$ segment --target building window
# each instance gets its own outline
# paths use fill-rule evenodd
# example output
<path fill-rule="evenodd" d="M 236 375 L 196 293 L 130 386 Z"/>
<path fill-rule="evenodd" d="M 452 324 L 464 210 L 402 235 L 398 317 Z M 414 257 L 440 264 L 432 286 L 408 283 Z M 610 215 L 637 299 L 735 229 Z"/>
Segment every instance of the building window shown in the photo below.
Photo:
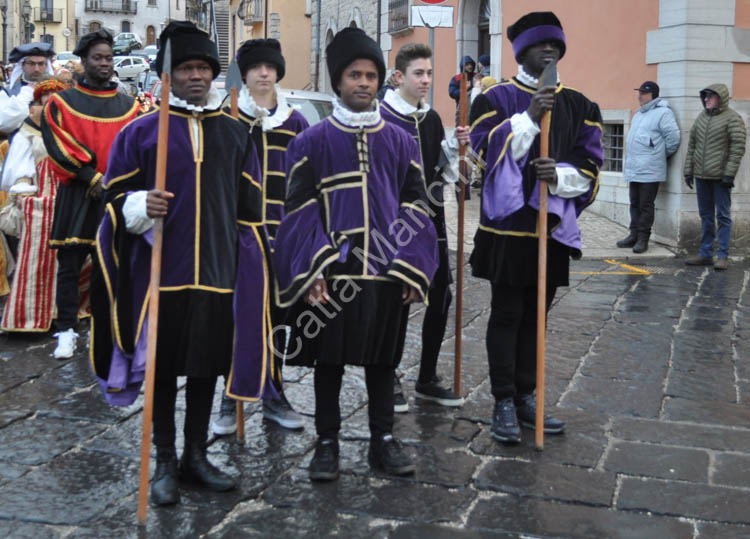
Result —
<path fill-rule="evenodd" d="M 122 21 L 121 24 L 121 32 L 130 32 L 131 30 L 131 26 L 129 21 Z"/>
<path fill-rule="evenodd" d="M 624 127 L 622 123 L 605 123 L 603 136 L 604 156 L 604 164 L 602 168 L 603 171 L 618 172 L 623 172 L 624 136 Z"/>
<path fill-rule="evenodd" d="M 44 43 L 47 43 L 53 46 L 54 49 L 54 35 L 48 34 L 42 34 L 40 37 L 40 41 Z"/>
<path fill-rule="evenodd" d="M 148 0 L 148 5 L 151 6 L 156 6 L 157 4 L 156 0 Z"/>
<path fill-rule="evenodd" d="M 389 24 L 388 31 L 391 33 L 398 32 L 409 28 L 409 16 L 410 0 L 389 0 Z"/>

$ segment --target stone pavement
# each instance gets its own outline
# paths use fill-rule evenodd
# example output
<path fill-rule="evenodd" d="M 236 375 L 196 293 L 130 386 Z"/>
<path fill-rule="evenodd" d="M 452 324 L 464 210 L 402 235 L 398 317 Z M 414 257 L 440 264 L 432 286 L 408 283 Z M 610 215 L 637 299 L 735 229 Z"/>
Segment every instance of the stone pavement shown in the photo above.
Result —
<path fill-rule="evenodd" d="M 558 291 L 549 319 L 546 398 L 549 409 L 569 423 L 565 435 L 546 437 L 544 452 L 535 451 L 531 430 L 519 446 L 504 446 L 492 440 L 488 429 L 493 403 L 489 391 L 484 340 L 488 313 L 489 285 L 468 277 L 464 283 L 463 408 L 451 410 L 413 400 L 413 386 L 417 372 L 422 307 L 413 309 L 402 367 L 411 412 L 397 416 L 395 430 L 418 463 L 414 478 L 391 478 L 371 470 L 367 463 L 368 428 L 363 370 L 348 368 L 342 393 L 341 479 L 331 484 L 310 484 L 306 470 L 315 441 L 312 374 L 303 368 L 285 368 L 288 398 L 305 416 L 305 430 L 293 433 L 263 419 L 258 405 L 247 405 L 247 442 L 242 446 L 232 438 L 211 439 L 210 455 L 223 469 L 242 478 L 237 491 L 219 494 L 183 488 L 181 506 L 149 510 L 148 527 L 140 530 L 135 524 L 139 443 L 142 418 L 140 403 L 126 408 L 107 407 L 90 375 L 84 350 L 67 362 L 51 359 L 54 343 L 49 335 L 0 336 L 0 536 L 17 538 L 175 537 L 225 539 L 247 537 L 379 537 L 405 538 L 552 537 L 750 538 L 750 267 L 734 262 L 726 273 L 707 268 L 686 268 L 674 257 L 625 262 L 607 259 L 572 262 L 570 286 Z M 455 322 L 451 319 L 438 370 L 445 380 L 451 380 Z"/>

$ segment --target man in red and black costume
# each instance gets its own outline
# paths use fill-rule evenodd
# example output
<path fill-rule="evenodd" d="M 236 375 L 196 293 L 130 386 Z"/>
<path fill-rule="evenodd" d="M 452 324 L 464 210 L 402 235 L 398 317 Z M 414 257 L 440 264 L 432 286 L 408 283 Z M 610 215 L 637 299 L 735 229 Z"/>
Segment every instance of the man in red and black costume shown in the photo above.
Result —
<path fill-rule="evenodd" d="M 132 98 L 117 91 L 117 85 L 110 80 L 113 74 L 113 38 L 106 30 L 99 30 L 82 37 L 74 53 L 80 56 L 85 78 L 74 87 L 53 96 L 45 107 L 41 126 L 44 142 L 51 159 L 52 170 L 62 179 L 56 199 L 50 246 L 58 249 L 58 268 L 56 297 L 57 309 L 56 324 L 58 343 L 53 356 L 62 359 L 71 357 L 75 351 L 77 335 L 78 285 L 81 269 L 88 255 L 92 253 L 100 214 L 101 180 L 105 173 L 110 147 L 120 129 L 138 114 L 139 106 Z"/>

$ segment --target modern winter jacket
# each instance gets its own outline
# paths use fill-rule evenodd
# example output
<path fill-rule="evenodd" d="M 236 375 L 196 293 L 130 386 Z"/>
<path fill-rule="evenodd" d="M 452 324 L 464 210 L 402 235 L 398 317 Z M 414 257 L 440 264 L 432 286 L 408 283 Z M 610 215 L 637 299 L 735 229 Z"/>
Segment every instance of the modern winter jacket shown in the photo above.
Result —
<path fill-rule="evenodd" d="M 467 55 L 463 59 L 460 64 L 460 72 L 451 78 L 449 86 L 449 94 L 456 102 L 458 105 L 460 98 L 460 86 L 461 74 L 463 73 L 465 64 L 468 63 L 474 64 L 476 67 L 476 63 L 472 57 Z M 469 93 L 471 89 L 471 76 L 467 82 L 467 86 Z"/>
<path fill-rule="evenodd" d="M 710 91 L 719 95 L 720 101 L 719 107 L 713 111 L 703 110 L 696 119 L 691 129 L 683 173 L 684 175 L 709 180 L 720 180 L 725 176 L 732 178 L 736 176 L 742 158 L 745 152 L 746 138 L 746 131 L 744 122 L 741 116 L 728 106 L 729 92 L 725 84 L 713 84 L 704 89 L 701 94 Z"/>
<path fill-rule="evenodd" d="M 626 143 L 624 170 L 624 177 L 626 181 L 645 183 L 666 181 L 667 169 L 666 159 L 676 151 L 680 143 L 680 130 L 673 113 L 667 101 L 662 98 L 656 98 L 641 107 L 635 114 L 632 120 Z"/>

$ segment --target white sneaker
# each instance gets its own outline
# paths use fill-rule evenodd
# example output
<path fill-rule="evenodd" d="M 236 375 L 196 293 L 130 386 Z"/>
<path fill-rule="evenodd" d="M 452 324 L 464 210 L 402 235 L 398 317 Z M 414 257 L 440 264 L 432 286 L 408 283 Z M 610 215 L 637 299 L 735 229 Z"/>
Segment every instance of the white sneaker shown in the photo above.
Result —
<path fill-rule="evenodd" d="M 52 355 L 58 359 L 64 359 L 71 358 L 75 351 L 78 334 L 71 328 L 63 332 L 59 332 L 53 335 L 58 338 L 58 344 Z"/>

